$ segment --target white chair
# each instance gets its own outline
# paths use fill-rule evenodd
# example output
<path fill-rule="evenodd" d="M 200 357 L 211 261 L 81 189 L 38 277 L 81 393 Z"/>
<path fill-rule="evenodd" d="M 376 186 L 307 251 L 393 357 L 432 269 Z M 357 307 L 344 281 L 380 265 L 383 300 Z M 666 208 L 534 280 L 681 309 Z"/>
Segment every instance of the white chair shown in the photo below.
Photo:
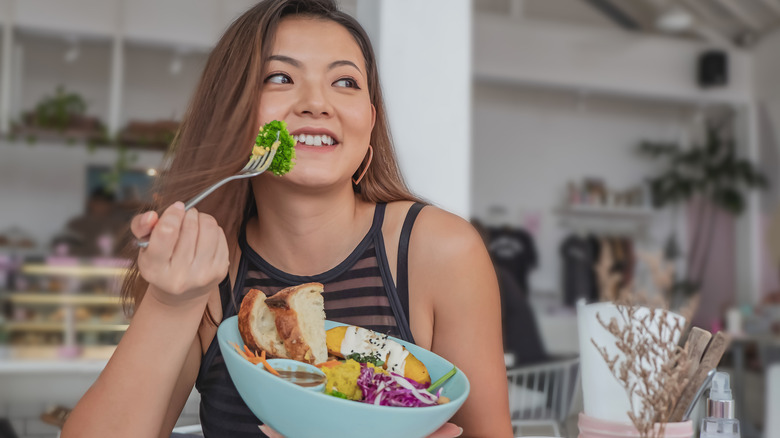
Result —
<path fill-rule="evenodd" d="M 579 358 L 565 359 L 533 365 L 507 369 L 509 403 L 512 425 L 518 435 L 521 428 L 535 426 L 548 426 L 552 428 L 556 436 L 561 437 L 561 428 L 566 432 L 565 421 L 570 412 L 575 394 L 579 385 Z"/>
<path fill-rule="evenodd" d="M 766 378 L 766 393 L 764 438 L 775 438 L 780 436 L 780 416 L 777 415 L 780 413 L 780 363 L 775 363 L 767 367 Z"/>

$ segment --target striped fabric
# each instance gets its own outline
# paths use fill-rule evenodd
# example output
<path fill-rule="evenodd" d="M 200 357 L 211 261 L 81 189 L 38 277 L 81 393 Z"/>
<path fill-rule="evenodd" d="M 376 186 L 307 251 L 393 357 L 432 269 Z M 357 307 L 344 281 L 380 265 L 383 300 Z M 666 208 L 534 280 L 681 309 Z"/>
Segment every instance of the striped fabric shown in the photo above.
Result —
<path fill-rule="evenodd" d="M 221 286 L 224 319 L 235 315 L 242 299 L 251 288 L 259 289 L 269 296 L 287 287 L 309 282 L 323 283 L 326 319 L 356 325 L 411 341 L 410 331 L 394 284 L 390 276 L 381 229 L 384 216 L 385 204 L 378 204 L 375 210 L 372 227 L 348 258 L 334 268 L 322 274 L 307 277 L 291 275 L 276 269 L 258 255 L 247 243 L 243 231 L 239 239 L 242 256 L 233 294 L 227 280 Z M 215 338 L 203 358 L 196 386 L 201 395 L 200 419 L 205 437 L 266 437 L 258 428 L 259 421 L 242 401 L 229 376 Z M 406 254 L 398 254 L 405 259 Z"/>

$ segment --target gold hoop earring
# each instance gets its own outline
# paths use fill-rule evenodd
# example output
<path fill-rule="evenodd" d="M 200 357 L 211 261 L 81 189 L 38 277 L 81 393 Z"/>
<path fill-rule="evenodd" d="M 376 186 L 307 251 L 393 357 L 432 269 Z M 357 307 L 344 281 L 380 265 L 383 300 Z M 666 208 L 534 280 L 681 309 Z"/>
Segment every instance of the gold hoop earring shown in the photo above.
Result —
<path fill-rule="evenodd" d="M 359 185 L 366 173 L 371 163 L 373 156 L 373 149 L 371 145 L 369 145 L 369 153 L 368 160 L 365 166 L 365 167 L 358 178 L 356 180 L 353 176 L 352 180 L 355 185 Z"/>

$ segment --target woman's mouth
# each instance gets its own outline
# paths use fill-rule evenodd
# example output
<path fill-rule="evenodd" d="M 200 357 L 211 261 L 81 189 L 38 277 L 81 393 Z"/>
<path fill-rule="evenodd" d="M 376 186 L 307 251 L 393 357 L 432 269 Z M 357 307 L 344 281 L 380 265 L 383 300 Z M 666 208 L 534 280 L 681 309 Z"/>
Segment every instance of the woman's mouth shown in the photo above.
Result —
<path fill-rule="evenodd" d="M 301 134 L 299 135 L 294 135 L 293 137 L 296 141 L 302 145 L 313 146 L 331 146 L 337 143 L 333 138 L 327 135 L 313 135 Z"/>

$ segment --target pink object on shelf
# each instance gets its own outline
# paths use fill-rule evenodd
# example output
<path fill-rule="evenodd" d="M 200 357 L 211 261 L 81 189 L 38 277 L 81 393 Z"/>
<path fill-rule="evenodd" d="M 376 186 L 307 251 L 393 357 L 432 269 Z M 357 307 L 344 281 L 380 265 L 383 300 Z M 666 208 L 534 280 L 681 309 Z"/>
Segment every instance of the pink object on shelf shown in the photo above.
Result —
<path fill-rule="evenodd" d="M 50 256 L 46 258 L 46 264 L 52 266 L 77 266 L 80 264 L 80 260 L 76 257 L 60 256 Z"/>
<path fill-rule="evenodd" d="M 621 423 L 602 420 L 587 416 L 583 413 L 580 413 L 578 423 L 579 433 L 578 438 L 636 438 L 641 437 L 633 424 L 629 423 Z M 664 438 L 692 438 L 694 435 L 692 421 L 668 423 L 665 425 Z"/>
<path fill-rule="evenodd" d="M 130 267 L 132 263 L 131 260 L 126 259 L 122 258 L 100 257 L 96 257 L 91 260 L 93 266 L 102 267 L 109 267 L 126 268 Z"/>
<path fill-rule="evenodd" d="M 81 353 L 81 347 L 73 345 L 75 346 L 61 346 L 57 351 L 57 357 L 65 359 L 71 359 L 80 357 Z"/>

